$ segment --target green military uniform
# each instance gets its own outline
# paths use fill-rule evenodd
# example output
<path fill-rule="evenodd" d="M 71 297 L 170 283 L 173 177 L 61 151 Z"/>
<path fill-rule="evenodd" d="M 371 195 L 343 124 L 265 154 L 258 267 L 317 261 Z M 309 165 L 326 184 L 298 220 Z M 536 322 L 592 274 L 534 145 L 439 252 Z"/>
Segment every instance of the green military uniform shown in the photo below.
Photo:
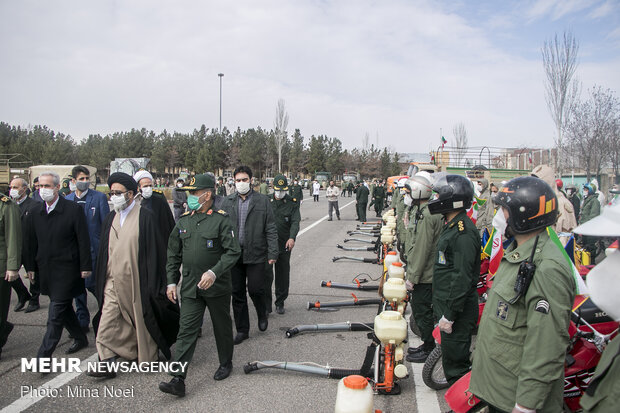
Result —
<path fill-rule="evenodd" d="M 442 362 L 444 371 L 447 381 L 452 384 L 470 370 L 470 349 L 471 339 L 478 317 L 478 297 L 476 288 L 479 277 L 481 240 L 477 229 L 465 211 L 461 211 L 448 224 L 444 226 L 437 243 L 437 252 L 435 260 L 432 284 L 433 288 L 432 296 L 433 308 L 436 319 L 440 320 L 442 316 L 453 322 L 451 335 L 441 332 Z"/>
<path fill-rule="evenodd" d="M 494 279 L 480 323 L 474 357 L 470 389 L 475 395 L 499 409 L 511 411 L 515 404 L 541 412 L 561 412 L 563 408 L 564 370 L 565 354 L 569 341 L 568 328 L 576 288 L 571 269 L 559 248 L 550 239 L 544 230 L 540 235 L 534 258 L 536 270 L 527 293 L 513 304 L 508 303 L 515 297 L 514 287 L 520 264 L 531 256 L 535 237 L 518 246 L 513 245 L 506 250 Z"/>
<path fill-rule="evenodd" d="M 218 177 L 217 194 L 219 196 L 226 196 L 226 188 L 224 184 L 223 179 L 221 176 L 219 179 Z"/>
<path fill-rule="evenodd" d="M 368 202 L 368 198 L 369 192 L 367 187 L 362 183 L 355 189 L 356 195 L 356 204 L 358 220 L 362 222 L 366 222 L 366 207 Z"/>
<path fill-rule="evenodd" d="M 259 193 L 266 195 L 270 194 L 269 193 L 269 188 L 266 182 L 264 182 L 260 184 L 259 189 Z"/>
<path fill-rule="evenodd" d="M 580 402 L 581 406 L 585 413 L 600 413 L 611 412 L 617 410 L 618 400 L 620 400 L 620 338 L 617 336 L 609 342 L 595 370 L 594 376 Z"/>
<path fill-rule="evenodd" d="M 68 178 L 64 178 L 61 183 L 61 187 L 58 194 L 64 197 L 71 193 L 70 186 L 70 181 L 72 181 Z"/>
<path fill-rule="evenodd" d="M 434 267 L 437 255 L 437 242 L 444 226 L 443 216 L 439 214 L 430 214 L 427 203 L 425 202 L 419 206 L 413 206 L 409 211 L 409 225 L 407 229 L 407 261 L 406 274 L 407 278 L 414 286 L 412 293 L 412 314 L 419 328 L 426 352 L 432 350 L 435 344 L 432 332 L 435 324 L 432 307 L 432 288 Z"/>
<path fill-rule="evenodd" d="M 18 271 L 21 266 L 22 234 L 20 212 L 19 207 L 6 196 L 0 196 L 0 271 L 4 275 L 7 270 Z M 3 275 L 0 279 L 0 354 L 13 328 L 13 324 L 7 321 L 10 303 L 11 289 L 10 284 Z"/>
<path fill-rule="evenodd" d="M 288 194 L 282 199 L 276 199 L 274 194 L 269 196 L 278 234 L 278 244 L 279 254 L 275 265 L 272 265 L 267 264 L 266 285 L 266 305 L 267 309 L 271 309 L 272 305 L 272 286 L 274 278 L 274 266 L 275 266 L 275 302 L 276 309 L 284 306 L 284 302 L 288 296 L 290 280 L 290 250 L 286 250 L 286 242 L 290 239 L 295 240 L 299 230 L 301 217 L 298 203 L 294 201 Z M 282 175 L 277 175 L 274 180 L 274 191 L 280 190 L 284 191 L 288 190 L 287 179 Z"/>
<path fill-rule="evenodd" d="M 293 201 L 299 204 L 303 199 L 303 193 L 302 188 L 299 184 L 295 184 L 289 187 L 289 194 Z"/>
<path fill-rule="evenodd" d="M 385 200 L 386 192 L 385 186 L 378 184 L 373 190 L 372 194 L 375 212 L 377 217 L 381 217 L 381 213 L 384 208 L 384 204 Z"/>
<path fill-rule="evenodd" d="M 354 191 L 354 186 L 353 182 L 349 181 L 348 186 L 347 184 L 348 197 L 351 197 L 352 195 L 353 189 Z"/>
<path fill-rule="evenodd" d="M 211 316 L 220 365 L 224 365 L 232 360 L 233 352 L 233 344 L 232 321 L 230 311 L 232 287 L 230 270 L 240 257 L 241 250 L 226 211 L 209 209 L 206 213 L 188 212 L 181 216 L 171 234 L 168 242 L 167 267 L 168 284 L 178 284 L 181 275 L 179 269 L 182 263 L 183 280 L 180 295 L 182 301 L 180 319 L 180 326 L 175 348 L 174 361 L 191 362 L 206 306 Z M 194 190 L 206 188 L 214 188 L 213 178 L 206 174 L 196 176 L 184 190 Z M 196 286 L 204 273 L 210 269 L 216 276 L 216 280 L 212 286 L 204 291 Z M 187 371 L 173 374 L 185 378 Z"/>
<path fill-rule="evenodd" d="M 408 235 L 404 220 L 405 220 L 406 209 L 407 209 L 404 203 L 404 197 L 400 194 L 400 190 L 397 189 L 394 194 L 392 198 L 392 202 L 391 207 L 394 208 L 396 217 L 396 232 L 398 244 L 398 248 L 402 257 L 405 258 L 406 256 L 406 247 L 407 239 Z"/>

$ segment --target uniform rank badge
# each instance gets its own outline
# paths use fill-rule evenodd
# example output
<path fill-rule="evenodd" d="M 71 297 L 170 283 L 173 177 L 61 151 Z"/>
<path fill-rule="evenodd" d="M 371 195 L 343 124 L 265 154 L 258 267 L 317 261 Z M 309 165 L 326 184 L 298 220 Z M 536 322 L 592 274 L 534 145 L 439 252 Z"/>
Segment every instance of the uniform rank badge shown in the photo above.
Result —
<path fill-rule="evenodd" d="M 438 251 L 438 263 L 441 264 L 445 265 L 446 264 L 446 260 L 445 255 L 443 251 Z"/>
<path fill-rule="evenodd" d="M 503 321 L 507 319 L 509 307 L 508 303 L 499 300 L 496 312 L 496 317 Z"/>
<path fill-rule="evenodd" d="M 207 248 L 213 248 L 213 240 L 207 240 Z"/>
<path fill-rule="evenodd" d="M 285 222 L 289 222 L 289 217 L 285 217 L 284 216 Z"/>

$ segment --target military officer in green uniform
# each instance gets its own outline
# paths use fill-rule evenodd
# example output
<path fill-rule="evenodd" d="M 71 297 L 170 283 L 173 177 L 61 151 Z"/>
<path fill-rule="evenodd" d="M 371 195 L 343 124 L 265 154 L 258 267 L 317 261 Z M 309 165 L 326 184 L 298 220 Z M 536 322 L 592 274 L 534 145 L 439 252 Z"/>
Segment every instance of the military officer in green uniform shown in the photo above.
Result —
<path fill-rule="evenodd" d="M 411 291 L 412 315 L 420 331 L 420 336 L 423 342 L 421 346 L 408 349 L 407 361 L 418 363 L 424 363 L 430 353 L 435 347 L 435 341 L 432 335 L 434 324 L 432 304 L 433 271 L 437 255 L 437 243 L 444 225 L 443 217 L 439 214 L 432 215 L 428 208 L 428 201 L 432 193 L 431 183 L 423 176 L 414 176 L 406 181 L 403 188 L 404 192 L 403 202 L 407 210 L 408 217 L 406 263 L 406 280 L 407 288 Z"/>
<path fill-rule="evenodd" d="M 299 204 L 296 202 L 287 194 L 288 186 L 287 178 L 283 175 L 277 175 L 274 180 L 274 193 L 269 196 L 278 234 L 278 245 L 279 253 L 278 258 L 275 264 L 267 264 L 267 271 L 265 279 L 266 306 L 269 311 L 272 307 L 272 286 L 274 278 L 274 267 L 275 269 L 275 305 L 277 314 L 285 314 L 284 303 L 288 295 L 290 280 L 290 257 L 299 228 L 301 219 L 300 215 Z"/>
<path fill-rule="evenodd" d="M 217 191 L 217 195 L 220 196 L 224 197 L 227 195 L 226 192 L 226 188 L 224 184 L 224 179 L 221 175 L 220 177 L 218 177 Z"/>
<path fill-rule="evenodd" d="M 0 277 L 0 356 L 3 347 L 6 343 L 14 325 L 8 321 L 8 315 L 10 303 L 11 289 L 11 282 L 19 278 L 18 272 L 21 266 L 22 236 L 20 210 L 18 206 L 6 196 L 0 196 L 0 270 L 2 274 Z"/>
<path fill-rule="evenodd" d="M 600 203 L 596 193 L 597 189 L 595 184 L 587 183 L 583 189 L 584 200 L 581 209 L 579 224 L 583 224 L 600 215 Z M 589 252 L 594 255 L 596 248 L 596 238 L 594 237 L 584 235 L 582 238 L 582 246 Z M 596 257 L 592 257 L 593 262 Z"/>
<path fill-rule="evenodd" d="M 620 336 L 617 335 L 607 344 L 586 391 L 579 402 L 585 413 L 602 413 L 616 411 L 620 397 Z M 590 296 L 594 303 L 611 318 L 616 321 L 620 321 L 620 307 L 617 300 L 620 295 L 620 275 L 617 270 L 620 266 L 620 251 L 616 250 L 608 255 L 605 259 L 589 272 L 586 280 Z M 616 204 L 606 207 L 600 216 L 593 219 L 586 224 L 575 228 L 575 233 L 620 239 L 620 205 Z"/>
<path fill-rule="evenodd" d="M 303 193 L 302 188 L 299 184 L 297 179 L 295 179 L 293 185 L 291 185 L 288 191 L 290 196 L 293 201 L 300 205 L 302 205 L 301 204 L 303 200 Z"/>
<path fill-rule="evenodd" d="M 232 320 L 230 313 L 232 287 L 230 270 L 240 257 L 241 250 L 226 211 L 212 209 L 215 186 L 214 178 L 209 175 L 203 174 L 194 177 L 187 186 L 181 188 L 189 191 L 187 202 L 189 211 L 180 217 L 169 238 L 166 269 L 168 281 L 167 296 L 174 303 L 178 297 L 177 285 L 181 277 L 179 270 L 182 264 L 183 280 L 180 295 L 182 299 L 179 330 L 175 348 L 174 361 L 191 362 L 195 348 L 205 309 L 209 309 L 213 327 L 220 365 L 214 376 L 215 381 L 225 379 L 232 372 L 233 340 Z M 159 386 L 161 391 L 179 396 L 185 396 L 185 379 L 187 371 L 173 373 L 173 379 L 169 382 L 161 382 Z"/>
<path fill-rule="evenodd" d="M 384 205 L 386 193 L 385 187 L 382 181 L 378 181 L 376 186 L 374 188 L 372 194 L 372 203 L 374 204 L 374 208 L 376 213 L 376 217 L 381 217 L 381 213 L 384 208 Z"/>
<path fill-rule="evenodd" d="M 554 225 L 558 216 L 557 200 L 554 190 L 540 178 L 528 176 L 511 179 L 496 196 L 496 204 L 502 207 L 493 217 L 493 224 L 502 234 L 505 227 L 507 235 L 514 235 L 514 241 L 505 251 L 490 291 L 480 323 L 474 356 L 470 387 L 470 391 L 490 405 L 490 412 L 563 412 L 564 369 L 565 355 L 569 342 L 568 328 L 576 289 L 576 284 L 569 261 L 563 254 L 561 246 L 556 245 L 547 232 L 547 227 Z M 520 272 L 532 275 L 529 288 L 516 289 Z M 535 265 L 533 270 L 523 272 L 524 262 Z"/>
<path fill-rule="evenodd" d="M 362 222 L 366 222 L 366 208 L 368 201 L 369 189 L 362 183 L 359 181 L 355 190 L 356 196 L 356 204 L 357 214 L 358 220 Z"/>
<path fill-rule="evenodd" d="M 406 208 L 404 202 L 404 195 L 400 193 L 405 191 L 404 186 L 408 179 L 405 177 L 399 180 L 396 188 L 392 197 L 391 206 L 394 210 L 396 218 L 396 225 L 397 247 L 403 260 L 406 261 L 406 244 L 408 235 L 405 223 Z"/>
<path fill-rule="evenodd" d="M 59 195 L 65 197 L 71 193 L 72 193 L 70 186 L 71 182 L 71 178 L 64 178 L 61 183 L 61 187 L 59 191 Z"/>
<path fill-rule="evenodd" d="M 461 175 L 445 175 L 436 180 L 432 189 L 438 193 L 438 197 L 428 202 L 428 207 L 431 214 L 443 214 L 446 222 L 438 240 L 432 282 L 432 295 L 433 310 L 441 332 L 442 364 L 446 378 L 451 385 L 470 370 L 470 349 L 471 339 L 478 317 L 478 297 L 476 288 L 479 277 L 480 267 L 481 241 L 478 230 L 465 212 L 471 206 L 474 193 L 473 184 Z"/>

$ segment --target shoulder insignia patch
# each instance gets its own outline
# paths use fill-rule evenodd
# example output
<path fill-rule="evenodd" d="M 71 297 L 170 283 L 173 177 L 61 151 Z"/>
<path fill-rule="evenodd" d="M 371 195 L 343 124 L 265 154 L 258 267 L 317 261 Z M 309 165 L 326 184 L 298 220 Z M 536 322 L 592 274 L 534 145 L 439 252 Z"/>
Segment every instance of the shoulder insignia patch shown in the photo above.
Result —
<path fill-rule="evenodd" d="M 459 232 L 463 232 L 465 230 L 464 225 L 464 223 L 461 219 L 459 222 L 458 220 L 458 224 L 457 222 Z"/>
<path fill-rule="evenodd" d="M 548 314 L 550 310 L 550 307 L 548 301 L 544 300 L 539 300 L 536 305 L 535 310 L 544 314 Z"/>
<path fill-rule="evenodd" d="M 163 191 L 158 189 L 153 189 L 153 192 L 156 193 L 163 194 Z"/>
<path fill-rule="evenodd" d="M 4 202 L 6 202 L 4 203 L 9 202 L 10 199 L 6 196 L 2 196 L 0 199 L 0 201 Z"/>
<path fill-rule="evenodd" d="M 228 214 L 225 210 L 221 209 L 216 212 L 224 216 L 227 216 Z"/>
<path fill-rule="evenodd" d="M 186 212 L 181 215 L 181 217 L 189 215 L 191 212 L 192 211 L 188 211 Z"/>

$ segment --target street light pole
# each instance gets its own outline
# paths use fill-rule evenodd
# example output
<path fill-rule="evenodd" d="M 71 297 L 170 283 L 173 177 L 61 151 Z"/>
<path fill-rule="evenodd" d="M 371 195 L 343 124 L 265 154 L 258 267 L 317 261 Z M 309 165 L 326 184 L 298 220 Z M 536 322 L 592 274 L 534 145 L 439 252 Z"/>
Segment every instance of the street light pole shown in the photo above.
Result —
<path fill-rule="evenodd" d="M 220 111 L 219 124 L 219 128 L 220 134 L 222 131 L 222 79 L 224 75 L 223 73 L 219 73 L 218 75 L 220 80 Z"/>

